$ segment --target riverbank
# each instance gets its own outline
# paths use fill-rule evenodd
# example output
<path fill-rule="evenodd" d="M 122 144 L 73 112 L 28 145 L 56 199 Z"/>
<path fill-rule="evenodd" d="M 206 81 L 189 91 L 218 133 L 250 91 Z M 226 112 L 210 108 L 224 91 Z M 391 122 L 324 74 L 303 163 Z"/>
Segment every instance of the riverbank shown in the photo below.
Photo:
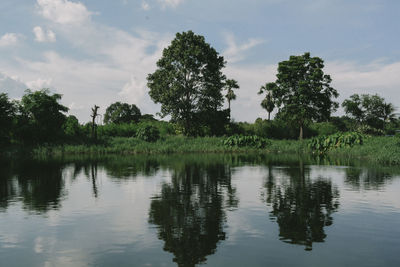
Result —
<path fill-rule="evenodd" d="M 400 165 L 400 138 L 396 137 L 369 137 L 364 139 L 364 145 L 357 145 L 350 148 L 342 148 L 330 150 L 327 154 L 333 158 L 363 159 L 369 163 L 387 165 Z"/>
<path fill-rule="evenodd" d="M 270 142 L 265 148 L 261 149 L 250 147 L 230 147 L 223 144 L 224 137 L 200 137 L 168 136 L 155 142 L 146 142 L 136 138 L 124 138 L 120 137 L 112 138 L 102 145 L 77 145 L 43 146 L 33 149 L 33 155 L 51 155 L 55 156 L 66 155 L 95 155 L 118 154 L 126 155 L 131 154 L 159 154 L 182 153 L 255 153 L 288 154 L 320 155 L 319 153 L 311 150 L 308 145 L 308 140 L 301 141 L 293 140 L 270 140 Z M 396 165 L 400 165 L 400 139 L 396 137 L 366 137 L 362 145 L 356 145 L 352 147 L 331 149 L 323 155 L 331 158 L 354 159 L 361 159 L 375 164 Z"/>

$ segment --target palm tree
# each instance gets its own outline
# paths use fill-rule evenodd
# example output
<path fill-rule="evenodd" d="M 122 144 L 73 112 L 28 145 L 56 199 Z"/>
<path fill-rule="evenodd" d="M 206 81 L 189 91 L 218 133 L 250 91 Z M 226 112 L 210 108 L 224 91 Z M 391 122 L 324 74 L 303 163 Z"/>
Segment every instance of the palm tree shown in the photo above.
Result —
<path fill-rule="evenodd" d="M 270 115 L 273 110 L 274 110 L 275 106 L 275 105 L 272 98 L 272 95 L 269 91 L 266 96 L 262 102 L 261 103 L 262 108 L 264 108 L 268 113 L 268 121 L 270 121 Z"/>
<path fill-rule="evenodd" d="M 383 118 L 384 122 L 388 122 L 394 119 L 395 117 L 394 110 L 395 112 L 395 107 L 390 103 L 385 103 L 383 106 Z"/>
<path fill-rule="evenodd" d="M 227 79 L 229 80 L 226 80 L 224 88 L 227 90 L 227 94 L 225 96 L 226 100 L 227 98 L 228 104 L 229 114 L 229 118 L 231 118 L 230 109 L 231 111 L 230 104 L 231 101 L 236 99 L 236 96 L 233 90 L 234 89 L 239 89 L 239 86 L 236 80 L 231 79 Z"/>
<path fill-rule="evenodd" d="M 261 107 L 265 109 L 268 113 L 268 121 L 270 121 L 270 115 L 271 113 L 274 109 L 276 105 L 272 94 L 273 89 L 277 86 L 273 83 L 268 83 L 263 86 L 261 86 L 260 91 L 259 90 L 258 94 L 263 94 L 261 93 L 266 92 L 266 96 L 262 102 L 261 103 Z"/>

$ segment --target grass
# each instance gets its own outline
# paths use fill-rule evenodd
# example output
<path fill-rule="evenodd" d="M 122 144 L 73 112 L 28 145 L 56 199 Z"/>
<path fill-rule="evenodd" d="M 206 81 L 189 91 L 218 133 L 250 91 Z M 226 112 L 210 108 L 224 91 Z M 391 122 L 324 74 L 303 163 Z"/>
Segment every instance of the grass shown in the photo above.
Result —
<path fill-rule="evenodd" d="M 351 147 L 352 148 L 340 148 L 328 151 L 328 155 L 333 158 L 338 157 L 345 157 L 351 159 L 362 159 L 367 161 L 371 163 L 377 163 L 385 165 L 400 165 L 400 138 L 396 137 L 369 137 L 364 140 L 364 144 Z"/>
<path fill-rule="evenodd" d="M 74 155 L 85 154 L 94 155 L 117 154 L 158 154 L 181 153 L 250 153 L 254 152 L 259 153 L 279 154 L 318 155 L 308 147 L 309 140 L 300 141 L 294 140 L 271 140 L 271 144 L 263 149 L 259 149 L 251 147 L 229 147 L 223 145 L 224 137 L 198 137 L 198 138 L 179 136 L 167 136 L 153 143 L 140 140 L 136 138 L 115 137 L 108 140 L 106 144 L 100 145 L 74 145 L 54 146 L 38 147 L 32 152 L 36 155 Z M 338 148 L 330 150 L 324 155 L 332 160 L 338 159 L 342 160 L 365 160 L 372 163 L 388 165 L 400 165 L 400 138 L 394 137 L 367 137 L 362 145 L 358 145 L 348 148 Z"/>
<path fill-rule="evenodd" d="M 168 136 L 155 142 L 148 142 L 135 138 L 113 137 L 104 145 L 67 145 L 61 146 L 39 147 L 34 150 L 34 154 L 144 154 L 187 153 L 194 152 L 205 153 L 218 152 L 216 153 L 227 152 L 236 152 L 257 151 L 257 149 L 247 147 L 243 148 L 232 147 L 232 148 L 227 147 L 222 144 L 223 137 L 206 137 L 196 138 L 180 136 Z"/>

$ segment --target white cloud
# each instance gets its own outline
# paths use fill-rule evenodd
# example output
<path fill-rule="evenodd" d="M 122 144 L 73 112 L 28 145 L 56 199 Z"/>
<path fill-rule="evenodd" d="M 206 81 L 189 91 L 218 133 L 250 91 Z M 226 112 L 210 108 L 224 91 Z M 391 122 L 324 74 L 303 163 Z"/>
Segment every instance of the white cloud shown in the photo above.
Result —
<path fill-rule="evenodd" d="M 86 107 L 83 105 L 79 105 L 74 102 L 71 102 L 68 107 L 68 108 L 71 112 L 72 109 L 72 111 L 77 110 L 82 110 Z"/>
<path fill-rule="evenodd" d="M 44 247 L 43 245 L 44 241 L 43 243 L 43 238 L 41 237 L 37 237 L 36 239 L 35 237 L 34 244 L 34 249 L 35 253 L 39 253 L 37 254 L 43 253 L 43 247 Z"/>
<path fill-rule="evenodd" d="M 35 41 L 40 42 L 54 42 L 56 41 L 56 37 L 55 33 L 51 30 L 46 30 L 48 31 L 43 30 L 40 26 L 35 26 L 37 27 L 34 27 L 33 31 L 35 35 Z"/>
<path fill-rule="evenodd" d="M 154 113 L 159 110 L 147 94 L 146 81 L 147 74 L 153 72 L 156 67 L 156 62 L 162 54 L 162 50 L 171 40 L 173 36 L 165 35 L 166 36 L 144 31 L 138 32 L 135 36 L 126 32 L 100 25 L 94 25 L 90 23 L 77 29 L 61 26 L 57 30 L 74 46 L 80 46 L 81 52 L 93 59 L 75 59 L 63 56 L 53 51 L 44 52 L 41 60 L 30 60 L 19 58 L 15 65 L 9 66 L 4 62 L 0 62 L 0 68 L 7 68 L 9 72 L 20 75 L 29 85 L 36 88 L 49 87 L 53 90 L 64 95 L 62 101 L 65 106 L 74 106 L 70 113 L 75 115 L 82 121 L 87 121 L 89 117 L 90 107 L 95 104 L 99 105 L 103 111 L 111 102 L 120 101 L 137 104 L 143 113 Z"/>
<path fill-rule="evenodd" d="M 150 7 L 149 3 L 148 3 L 144 1 L 143 1 L 141 5 L 142 9 L 146 11 L 150 9 Z"/>
<path fill-rule="evenodd" d="M 366 65 L 360 65 L 353 62 L 337 61 L 326 63 L 326 73 L 331 75 L 333 81 L 332 83 L 333 87 L 337 89 L 340 94 L 339 101 L 340 103 L 351 95 L 356 93 L 361 94 L 377 94 L 385 98 L 387 101 L 392 103 L 399 108 L 400 98 L 399 90 L 400 86 L 400 81 L 399 77 L 400 69 L 400 62 L 395 62 L 388 64 L 373 62 Z"/>
<path fill-rule="evenodd" d="M 184 2 L 184 0 L 158 0 L 158 1 L 162 6 L 162 7 L 166 8 L 164 7 L 171 7 L 176 8 L 176 7 Z"/>
<path fill-rule="evenodd" d="M 122 89 L 118 94 L 119 95 L 124 98 L 129 98 L 132 103 L 136 104 L 140 103 L 147 90 L 146 83 L 145 81 L 140 81 L 136 78 L 135 77 L 131 77 L 130 81 L 124 85 Z"/>
<path fill-rule="evenodd" d="M 245 57 L 245 52 L 260 44 L 264 43 L 265 41 L 258 39 L 250 39 L 245 43 L 238 45 L 235 40 L 235 38 L 233 34 L 227 33 L 229 34 L 225 34 L 225 41 L 228 47 L 227 48 L 223 53 L 224 57 L 226 58 L 229 63 L 233 63 L 238 62 L 244 59 Z"/>
<path fill-rule="evenodd" d="M 27 82 L 26 84 L 29 89 L 35 90 L 39 90 L 45 88 L 51 88 L 52 81 L 51 77 L 50 79 L 46 79 L 38 78 L 38 79 Z"/>
<path fill-rule="evenodd" d="M 228 78 L 232 78 L 238 81 L 240 88 L 235 91 L 237 99 L 231 103 L 232 117 L 237 121 L 246 121 L 253 122 L 258 117 L 266 118 L 267 114 L 266 111 L 261 108 L 260 104 L 264 96 L 257 94 L 261 86 L 267 82 L 275 80 L 276 69 L 276 65 L 261 65 L 255 64 L 249 65 L 245 64 L 241 65 L 235 64 L 236 65 L 228 64 L 224 72 Z"/>
<path fill-rule="evenodd" d="M 7 33 L 2 36 L 1 35 L 0 42 L 0 47 L 12 46 L 18 44 L 19 40 L 21 36 L 21 35 L 14 33 Z"/>
<path fill-rule="evenodd" d="M 13 77 L 1 72 L 0 73 L 0 92 L 4 92 L 8 94 L 10 98 L 21 98 L 27 88 L 25 83 L 24 83 L 17 77 Z"/>
<path fill-rule="evenodd" d="M 37 4 L 38 12 L 45 18 L 57 23 L 62 24 L 81 24 L 86 21 L 89 20 L 92 13 L 88 11 L 85 5 L 80 2 L 75 2 L 67 0 L 37 0 Z"/>

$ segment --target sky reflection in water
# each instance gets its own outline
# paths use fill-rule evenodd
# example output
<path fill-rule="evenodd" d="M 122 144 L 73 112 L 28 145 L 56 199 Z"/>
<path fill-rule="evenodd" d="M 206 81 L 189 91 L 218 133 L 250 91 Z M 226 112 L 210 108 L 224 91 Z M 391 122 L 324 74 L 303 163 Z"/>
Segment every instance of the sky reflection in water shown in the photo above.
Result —
<path fill-rule="evenodd" d="M 2 160 L 0 168 L 0 261 L 8 266 L 85 266 L 89 265 L 102 266 L 194 266 L 201 263 L 211 266 L 243 266 L 287 265 L 300 266 L 313 265 L 398 266 L 397 250 L 400 246 L 400 199 L 398 195 L 400 187 L 400 168 L 366 167 L 359 166 L 343 167 L 328 162 L 296 157 L 252 155 L 170 155 L 166 156 L 146 156 L 89 158 L 75 158 L 59 160 Z"/>

